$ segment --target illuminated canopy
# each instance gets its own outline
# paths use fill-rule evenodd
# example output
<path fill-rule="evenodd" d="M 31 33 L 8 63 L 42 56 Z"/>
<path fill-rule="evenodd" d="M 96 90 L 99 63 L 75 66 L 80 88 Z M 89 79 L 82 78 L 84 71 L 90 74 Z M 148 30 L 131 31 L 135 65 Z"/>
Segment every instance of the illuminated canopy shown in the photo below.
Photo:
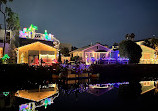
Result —
<path fill-rule="evenodd" d="M 23 46 L 18 48 L 18 58 L 17 63 L 29 63 L 28 58 L 29 58 L 29 54 L 32 53 L 35 55 L 39 56 L 39 60 L 41 55 L 42 56 L 49 54 L 47 55 L 53 56 L 52 59 L 56 59 L 57 51 L 57 49 L 53 47 L 40 42 L 34 42 L 34 43 Z"/>

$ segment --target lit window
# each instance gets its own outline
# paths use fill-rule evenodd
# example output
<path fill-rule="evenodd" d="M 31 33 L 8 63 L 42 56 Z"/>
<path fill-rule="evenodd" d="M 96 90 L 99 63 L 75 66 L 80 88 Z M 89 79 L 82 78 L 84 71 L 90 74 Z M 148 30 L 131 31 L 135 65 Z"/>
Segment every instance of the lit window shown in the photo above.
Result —
<path fill-rule="evenodd" d="M 147 81 L 142 84 L 145 86 L 150 86 L 150 81 Z"/>

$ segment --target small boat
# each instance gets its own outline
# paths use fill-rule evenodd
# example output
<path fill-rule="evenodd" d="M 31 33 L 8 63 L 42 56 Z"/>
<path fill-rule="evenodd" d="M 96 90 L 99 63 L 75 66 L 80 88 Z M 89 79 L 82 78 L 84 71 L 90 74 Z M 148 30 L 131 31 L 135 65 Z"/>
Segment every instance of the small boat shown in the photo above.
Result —
<path fill-rule="evenodd" d="M 90 84 L 89 87 L 92 88 L 105 88 L 114 87 L 108 84 L 92 84 L 94 85 Z"/>

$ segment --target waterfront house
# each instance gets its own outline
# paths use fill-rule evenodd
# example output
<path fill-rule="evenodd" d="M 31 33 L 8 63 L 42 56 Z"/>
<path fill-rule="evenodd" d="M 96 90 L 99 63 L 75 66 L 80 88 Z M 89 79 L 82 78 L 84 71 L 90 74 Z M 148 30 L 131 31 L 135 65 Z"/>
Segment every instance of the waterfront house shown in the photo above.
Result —
<path fill-rule="evenodd" d="M 31 24 L 32 25 L 28 28 L 23 28 L 23 30 L 19 30 L 19 36 L 16 31 L 7 30 L 6 36 L 5 49 L 5 54 L 8 54 L 11 58 L 9 59 L 12 59 L 14 55 L 14 62 L 15 60 L 18 64 L 25 63 L 26 63 L 30 65 L 40 65 L 41 61 L 43 62 L 43 65 L 50 65 L 57 62 L 58 53 L 60 42 L 59 40 L 55 38 L 52 34 L 47 32 L 47 30 L 46 29 L 44 34 L 40 33 L 36 33 L 37 28 L 38 27 Z M 2 29 L 0 29 L 0 58 L 4 57 L 3 56 L 3 50 L 4 44 L 3 40 L 5 36 L 5 31 Z M 16 53 L 13 53 L 14 52 Z"/>
<path fill-rule="evenodd" d="M 96 44 L 83 47 L 70 52 L 70 56 L 72 57 L 79 56 L 83 62 L 84 62 L 88 65 L 93 63 L 96 62 L 102 58 L 106 58 L 110 57 L 110 54 L 111 50 L 107 47 L 99 43 L 96 43 Z"/>
<path fill-rule="evenodd" d="M 140 58 L 140 62 L 138 63 L 143 64 L 158 64 L 157 56 L 156 53 L 155 49 L 154 49 L 150 47 L 146 46 L 143 44 L 144 40 L 140 40 L 138 41 L 134 41 L 141 47 L 142 51 L 142 57 Z"/>
<path fill-rule="evenodd" d="M 16 49 L 17 53 L 17 62 L 18 64 L 22 63 L 26 63 L 30 65 L 50 65 L 57 62 L 57 56 L 59 48 L 60 42 L 60 41 L 55 38 L 51 33 L 48 34 L 46 29 L 44 34 L 40 33 L 36 33 L 37 28 L 38 27 L 31 24 L 32 25 L 28 28 L 25 28 L 21 31 L 19 31 L 19 47 Z"/>

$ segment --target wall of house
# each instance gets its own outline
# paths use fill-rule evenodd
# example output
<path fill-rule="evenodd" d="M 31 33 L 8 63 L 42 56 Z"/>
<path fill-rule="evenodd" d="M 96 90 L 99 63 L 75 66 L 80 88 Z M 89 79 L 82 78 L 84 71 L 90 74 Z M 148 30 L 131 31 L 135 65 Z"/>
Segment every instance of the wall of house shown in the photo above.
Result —
<path fill-rule="evenodd" d="M 61 56 L 61 60 L 63 64 L 66 60 L 70 61 L 70 57 Z"/>
<path fill-rule="evenodd" d="M 76 51 L 74 52 L 73 53 L 73 57 L 77 56 L 82 57 L 83 53 L 82 51 Z"/>
<path fill-rule="evenodd" d="M 142 50 L 142 57 L 140 59 L 140 64 L 151 64 L 158 63 L 158 62 L 155 62 L 155 59 L 158 59 L 155 55 L 154 52 L 155 54 L 155 50 L 149 47 L 142 45 L 140 45 L 140 46 Z"/>
<path fill-rule="evenodd" d="M 18 51 L 18 59 L 17 63 L 21 63 L 22 60 L 24 64 L 25 63 L 28 63 L 28 52 L 31 51 L 39 51 L 39 55 L 42 51 L 54 51 L 55 53 L 54 54 L 56 59 L 57 51 L 58 50 L 54 48 L 47 45 L 43 44 L 39 42 L 35 42 L 37 43 L 33 43 L 19 48 Z M 23 60 L 20 59 L 24 58 L 23 59 Z"/>
<path fill-rule="evenodd" d="M 99 44 L 97 44 L 88 48 L 83 51 L 84 52 L 83 55 L 83 61 L 87 61 L 86 60 L 85 56 L 87 55 L 85 55 L 86 53 L 87 52 L 92 52 L 92 53 L 97 51 L 100 50 L 106 50 L 107 52 L 111 49 L 107 49 L 109 48 L 103 46 Z"/>

